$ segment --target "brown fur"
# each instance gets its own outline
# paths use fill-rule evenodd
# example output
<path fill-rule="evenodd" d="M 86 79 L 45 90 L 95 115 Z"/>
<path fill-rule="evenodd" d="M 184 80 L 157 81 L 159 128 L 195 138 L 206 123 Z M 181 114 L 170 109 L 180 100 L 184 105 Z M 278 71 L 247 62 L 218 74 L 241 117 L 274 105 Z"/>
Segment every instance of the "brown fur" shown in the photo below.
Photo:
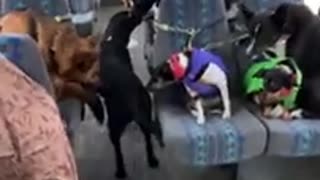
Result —
<path fill-rule="evenodd" d="M 70 97 L 74 97 L 86 102 L 87 92 L 83 86 L 84 85 L 92 85 L 97 83 L 98 79 L 98 67 L 99 67 L 97 59 L 98 55 L 96 44 L 93 37 L 89 37 L 85 38 L 79 37 L 74 28 L 69 22 L 57 22 L 52 18 L 39 14 L 34 13 L 30 10 L 26 10 L 24 11 L 13 11 L 3 16 L 0 20 L 1 32 L 27 33 L 33 37 L 37 42 L 45 61 L 48 66 L 48 69 L 54 85 L 56 98 L 59 100 Z"/>

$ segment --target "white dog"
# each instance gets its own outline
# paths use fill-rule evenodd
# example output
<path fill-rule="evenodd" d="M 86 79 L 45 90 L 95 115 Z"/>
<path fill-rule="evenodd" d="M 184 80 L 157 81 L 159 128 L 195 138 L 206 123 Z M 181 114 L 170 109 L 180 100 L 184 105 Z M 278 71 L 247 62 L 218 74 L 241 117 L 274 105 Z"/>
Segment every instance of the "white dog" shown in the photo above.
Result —
<path fill-rule="evenodd" d="M 228 82 L 226 73 L 226 69 L 220 57 L 204 50 L 198 49 L 192 49 L 184 52 L 180 52 L 172 55 L 166 62 L 155 74 L 156 77 L 151 80 L 151 82 L 157 78 L 162 77 L 163 81 L 169 80 L 168 73 L 172 75 L 171 77 L 178 81 L 182 81 L 188 93 L 192 99 L 192 105 L 195 109 L 190 112 L 197 118 L 197 124 L 205 124 L 205 116 L 204 103 L 208 98 L 212 98 L 221 97 L 224 110 L 222 114 L 222 119 L 230 118 L 231 114 L 231 106 L 228 88 Z"/>

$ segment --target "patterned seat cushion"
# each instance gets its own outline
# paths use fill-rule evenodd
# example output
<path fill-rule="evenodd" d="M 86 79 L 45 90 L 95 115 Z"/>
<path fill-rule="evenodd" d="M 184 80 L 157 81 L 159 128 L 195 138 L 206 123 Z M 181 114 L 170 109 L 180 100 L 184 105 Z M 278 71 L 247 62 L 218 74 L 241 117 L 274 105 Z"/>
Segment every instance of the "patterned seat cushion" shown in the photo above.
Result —
<path fill-rule="evenodd" d="M 320 155 L 320 121 L 314 120 L 306 120 L 300 119 L 302 120 L 297 120 L 290 122 L 286 122 L 279 120 L 265 120 L 270 133 L 267 148 L 267 155 L 276 155 L 294 157 L 307 156 Z"/>
<path fill-rule="evenodd" d="M 247 107 L 259 118 L 266 128 L 268 133 L 268 138 L 266 148 L 266 155 L 278 156 L 291 157 L 298 157 L 309 156 L 320 155 L 320 120 L 314 120 L 300 119 L 292 121 L 286 121 L 278 119 L 268 119 L 261 116 L 256 106 L 250 103 Z"/>
<path fill-rule="evenodd" d="M 70 13 L 70 9 L 68 0 L 2 0 L 0 6 L 1 4 L 1 14 L 3 14 L 16 9 L 31 8 L 38 11 L 42 12 L 50 16 L 65 15 L 66 15 Z"/>
<path fill-rule="evenodd" d="M 251 113 L 241 106 L 241 102 L 239 100 L 233 99 L 233 117 L 229 120 L 223 120 L 217 116 L 207 118 L 205 125 L 201 126 L 196 123 L 196 119 L 185 109 L 181 103 L 177 103 L 177 94 L 182 94 L 169 89 L 160 93 L 158 98 L 159 100 L 159 116 L 162 124 L 166 146 L 167 151 L 172 153 L 169 156 L 174 160 L 178 161 L 183 164 L 198 166 L 211 165 L 218 165 L 222 164 L 233 163 L 255 157 L 261 155 L 264 151 L 266 143 L 267 133 L 264 127 Z"/>
<path fill-rule="evenodd" d="M 49 76 L 46 65 L 42 59 L 40 52 L 36 43 L 31 37 L 27 35 L 10 33 L 0 34 L 0 52 L 5 55 L 7 59 L 11 61 L 25 73 L 30 77 L 36 82 L 43 86 L 50 94 L 54 94 L 53 93 L 52 85 Z"/>

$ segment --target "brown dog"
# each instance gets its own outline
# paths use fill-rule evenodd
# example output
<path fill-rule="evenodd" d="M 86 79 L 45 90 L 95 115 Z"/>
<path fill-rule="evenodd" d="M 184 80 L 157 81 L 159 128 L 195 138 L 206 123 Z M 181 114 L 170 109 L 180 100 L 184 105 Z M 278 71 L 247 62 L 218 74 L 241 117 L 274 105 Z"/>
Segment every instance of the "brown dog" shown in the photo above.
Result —
<path fill-rule="evenodd" d="M 3 16 L 0 20 L 0 32 L 26 33 L 33 37 L 36 40 L 48 67 L 48 69 L 54 85 L 56 100 L 59 100 L 72 97 L 86 102 L 91 96 L 84 86 L 89 87 L 98 83 L 98 69 L 99 65 L 97 60 L 98 54 L 95 41 L 93 37 L 82 38 L 78 36 L 72 24 L 68 22 L 58 22 L 47 16 L 33 12 L 30 10 L 23 10 L 21 11 L 13 11 Z"/>

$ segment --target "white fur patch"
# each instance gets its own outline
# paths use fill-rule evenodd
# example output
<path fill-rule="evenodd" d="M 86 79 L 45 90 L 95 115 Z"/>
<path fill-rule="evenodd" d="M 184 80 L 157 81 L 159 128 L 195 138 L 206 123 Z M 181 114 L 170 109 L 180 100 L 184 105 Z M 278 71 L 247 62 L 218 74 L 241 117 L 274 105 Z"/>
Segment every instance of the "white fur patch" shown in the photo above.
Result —
<path fill-rule="evenodd" d="M 222 117 L 223 119 L 230 118 L 231 114 L 231 104 L 229 94 L 228 86 L 227 77 L 224 71 L 221 70 L 216 64 L 212 63 L 210 63 L 208 67 L 201 77 L 200 82 L 205 84 L 214 85 L 219 89 L 221 96 L 224 108 L 224 110 L 222 113 Z M 201 124 L 205 123 L 204 111 L 202 106 L 201 99 L 197 99 L 195 103 L 195 108 L 197 111 L 197 113 L 193 112 L 191 112 L 193 115 L 197 117 L 197 124 Z M 192 90 L 185 84 L 185 86 L 187 90 L 191 97 L 195 97 L 198 93 Z"/>
<path fill-rule="evenodd" d="M 178 55 L 179 59 L 179 63 L 185 68 L 187 68 L 188 64 L 188 57 L 182 53 L 179 53 Z"/>
<path fill-rule="evenodd" d="M 154 19 L 157 20 L 159 19 L 160 13 L 159 9 L 155 4 L 152 6 L 152 10 L 154 14 Z"/>
<path fill-rule="evenodd" d="M 128 1 L 129 7 L 133 7 L 134 6 L 134 2 L 131 0 Z"/>
<path fill-rule="evenodd" d="M 139 44 L 139 42 L 135 39 L 130 39 L 128 46 L 127 46 L 129 49 L 137 47 Z"/>
<path fill-rule="evenodd" d="M 221 70 L 222 69 L 215 64 L 211 62 L 207 69 L 203 74 L 201 78 L 200 79 L 201 82 L 208 84 L 225 84 L 227 80 L 227 78 L 225 72 Z"/>
<path fill-rule="evenodd" d="M 112 36 L 108 36 L 106 39 L 107 42 L 111 41 L 113 38 Z"/>
<path fill-rule="evenodd" d="M 279 67 L 284 71 L 289 74 L 292 74 L 293 72 L 291 68 L 285 65 L 280 65 Z"/>

